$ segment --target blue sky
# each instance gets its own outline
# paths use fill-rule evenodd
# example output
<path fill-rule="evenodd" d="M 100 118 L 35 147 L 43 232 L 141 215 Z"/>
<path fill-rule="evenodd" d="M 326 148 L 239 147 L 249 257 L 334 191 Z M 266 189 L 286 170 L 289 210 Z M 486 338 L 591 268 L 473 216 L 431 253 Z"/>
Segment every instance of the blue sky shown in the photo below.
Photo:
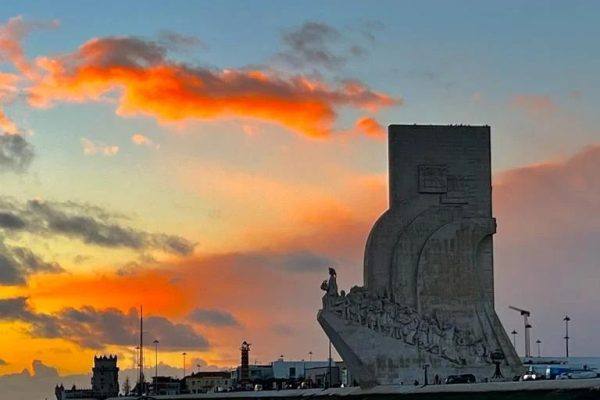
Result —
<path fill-rule="evenodd" d="M 0 112 L 5 112 L 33 153 L 23 169 L 7 165 L 0 175 L 0 207 L 9 203 L 22 213 L 36 200 L 74 217 L 87 209 L 100 233 L 116 226 L 139 240 L 132 244 L 95 240 L 86 232 L 56 233 L 45 228 L 12 236 L 0 229 L 0 245 L 25 247 L 63 269 L 54 273 L 22 269 L 20 282 L 0 282 L 0 299 L 27 297 L 28 312 L 48 315 L 63 323 L 65 307 L 91 307 L 100 314 L 112 306 L 124 313 L 152 293 L 162 301 L 147 303 L 148 312 L 189 327 L 211 345 L 193 353 L 209 365 L 228 366 L 237 362 L 237 345 L 246 338 L 255 344 L 256 357 L 265 362 L 293 347 L 288 357 L 325 356 L 326 340 L 315 321 L 322 272 L 308 267 L 285 270 L 275 266 L 303 261 L 334 264 L 340 273 L 340 288 L 361 284 L 363 245 L 372 223 L 387 207 L 387 151 L 384 126 L 394 123 L 491 125 L 494 178 L 494 211 L 500 227 L 496 238 L 496 294 L 500 317 L 508 331 L 520 327 L 520 319 L 505 309 L 510 300 L 532 309 L 548 352 L 559 355 L 563 348 L 554 313 L 574 312 L 574 352 L 600 354 L 597 344 L 597 278 L 600 184 L 595 172 L 599 167 L 600 47 L 599 3 L 586 1 L 263 1 L 45 2 L 5 2 L 0 9 L 0 40 L 16 16 L 18 27 L 31 27 L 37 21 L 60 21 L 56 29 L 35 29 L 15 42 L 24 49 L 32 73 L 31 77 L 0 49 Z M 0 345 L 0 374 L 16 372 L 30 365 L 32 359 L 42 359 L 63 374 L 86 372 L 87 363 L 48 349 L 91 356 L 95 350 L 82 344 L 79 337 L 47 338 L 27 333 L 28 321 L 0 321 L 16 346 Z M 320 30 L 313 45 L 333 62 L 317 62 L 290 51 L 289 37 L 312 25 Z M 229 313 L 240 325 L 225 327 L 198 324 L 187 317 L 197 308 Z M 166 31 L 197 44 L 177 49 L 160 43 Z M 561 291 L 545 305 L 540 277 Z M 177 363 L 182 347 L 162 353 L 165 363 Z M 145 62 L 154 45 L 167 54 L 158 61 Z M 110 342 L 106 349 L 132 360 L 125 348 Z M 194 79 L 215 84 L 195 93 Z M 572 264 L 573 279 L 564 284 L 564 267 Z M 182 244 L 183 251 L 167 247 L 164 238 Z M 156 91 L 144 92 L 140 79 Z M 242 84 L 231 83 L 231 75 L 241 77 Z M 35 103 L 35 92 L 48 104 Z M 86 293 L 72 292 L 73 286 L 85 288 Z M 27 351 L 15 353 L 20 343 Z M 125 79 L 113 71 L 128 72 Z"/>

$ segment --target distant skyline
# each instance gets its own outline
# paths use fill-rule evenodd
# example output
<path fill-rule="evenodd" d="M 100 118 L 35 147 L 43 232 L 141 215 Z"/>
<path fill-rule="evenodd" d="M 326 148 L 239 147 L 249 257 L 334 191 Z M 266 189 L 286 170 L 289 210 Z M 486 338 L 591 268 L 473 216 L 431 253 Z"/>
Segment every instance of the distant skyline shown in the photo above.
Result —
<path fill-rule="evenodd" d="M 386 125 L 396 123 L 491 125 L 494 209 L 498 224 L 495 245 L 496 309 L 507 332 L 518 330 L 517 351 L 523 355 L 523 319 L 507 305 L 532 310 L 532 350 L 539 337 L 543 355 L 564 355 L 564 315 L 569 314 L 572 356 L 599 355 L 600 253 L 600 94 L 599 4 L 581 1 L 417 1 L 241 2 L 103 2 L 101 8 L 75 1 L 36 2 L 22 1 L 3 4 L 0 10 L 0 325 L 0 376 L 19 373 L 37 360 L 64 375 L 88 373 L 94 354 L 119 354 L 121 368 L 133 367 L 139 305 L 144 303 L 148 344 L 158 338 L 161 362 L 178 368 L 185 350 L 191 363 L 213 368 L 238 365 L 240 342 L 252 342 L 251 359 L 267 363 L 282 354 L 291 359 L 326 358 L 328 341 L 315 320 L 321 297 L 319 286 L 330 266 L 336 267 L 340 289 L 362 284 L 362 260 L 366 236 L 377 217 L 387 208 L 387 164 Z"/>

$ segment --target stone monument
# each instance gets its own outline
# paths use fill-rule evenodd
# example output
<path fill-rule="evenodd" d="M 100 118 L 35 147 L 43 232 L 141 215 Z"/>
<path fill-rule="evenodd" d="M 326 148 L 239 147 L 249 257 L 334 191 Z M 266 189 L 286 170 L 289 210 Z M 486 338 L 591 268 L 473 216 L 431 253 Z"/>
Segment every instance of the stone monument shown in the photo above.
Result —
<path fill-rule="evenodd" d="M 489 126 L 450 126 L 390 125 L 388 135 L 389 157 L 389 208 L 375 223 L 368 237 L 364 259 L 364 286 L 337 293 L 336 271 L 331 269 L 329 281 L 323 283 L 323 309 L 319 311 L 318 320 L 352 374 L 363 388 L 380 384 L 411 384 L 424 381 L 424 370 L 429 374 L 429 381 L 442 381 L 450 375 L 472 374 L 478 382 L 498 378 L 495 362 L 502 355 L 501 375 L 509 379 L 523 372 L 523 367 L 494 310 L 493 248 L 492 237 L 496 230 L 496 222 L 492 216 L 491 189 L 490 130 Z"/>

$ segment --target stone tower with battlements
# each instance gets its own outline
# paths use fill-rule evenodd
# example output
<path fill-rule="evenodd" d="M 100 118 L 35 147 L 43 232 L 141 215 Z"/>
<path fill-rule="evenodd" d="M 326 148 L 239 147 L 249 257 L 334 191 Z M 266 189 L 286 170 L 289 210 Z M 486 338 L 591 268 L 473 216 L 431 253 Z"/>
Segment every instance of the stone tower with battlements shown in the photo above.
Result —
<path fill-rule="evenodd" d="M 92 385 L 92 389 L 95 395 L 100 398 L 116 397 L 119 393 L 118 373 L 119 369 L 117 366 L 117 356 L 109 356 L 94 357 L 94 366 L 92 370 L 92 377 L 91 381 Z"/>

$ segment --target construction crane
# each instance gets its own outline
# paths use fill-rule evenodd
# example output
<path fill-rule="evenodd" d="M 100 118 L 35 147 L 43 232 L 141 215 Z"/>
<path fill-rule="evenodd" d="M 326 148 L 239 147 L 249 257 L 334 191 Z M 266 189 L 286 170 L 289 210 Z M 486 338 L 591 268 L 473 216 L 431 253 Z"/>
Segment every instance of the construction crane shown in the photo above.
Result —
<path fill-rule="evenodd" d="M 528 319 L 531 315 L 531 312 L 526 310 L 521 309 L 513 306 L 509 306 L 510 309 L 520 312 L 521 316 L 523 316 L 524 320 L 524 325 L 525 331 L 524 329 L 525 335 L 524 333 L 525 341 L 525 357 L 531 357 L 530 350 L 530 330 L 532 326 L 529 324 Z"/>

